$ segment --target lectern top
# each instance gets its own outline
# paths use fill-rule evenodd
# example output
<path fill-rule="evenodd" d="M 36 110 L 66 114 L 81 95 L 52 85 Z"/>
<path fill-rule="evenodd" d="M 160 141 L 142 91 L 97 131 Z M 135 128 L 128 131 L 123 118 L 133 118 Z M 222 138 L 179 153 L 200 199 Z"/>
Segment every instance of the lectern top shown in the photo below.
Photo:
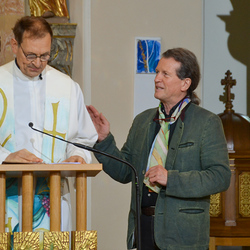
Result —
<path fill-rule="evenodd" d="M 87 174 L 87 176 L 91 177 L 96 176 L 101 170 L 102 172 L 102 164 L 90 164 L 68 163 L 47 164 L 41 163 L 14 163 L 16 164 L 10 163 L 5 163 L 0 166 L 0 172 L 6 172 L 7 177 L 21 177 L 23 171 L 24 172 L 34 172 L 34 175 L 39 177 L 43 176 L 49 176 L 50 171 L 51 172 L 61 172 L 61 176 L 66 177 L 70 177 L 75 176 L 77 172 L 83 172 Z"/>

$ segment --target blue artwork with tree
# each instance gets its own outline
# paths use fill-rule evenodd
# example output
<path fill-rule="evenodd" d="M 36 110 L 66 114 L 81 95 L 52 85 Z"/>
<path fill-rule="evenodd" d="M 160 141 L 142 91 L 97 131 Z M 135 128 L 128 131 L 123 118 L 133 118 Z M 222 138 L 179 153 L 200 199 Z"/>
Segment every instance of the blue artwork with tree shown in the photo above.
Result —
<path fill-rule="evenodd" d="M 159 40 L 139 40 L 141 39 L 137 40 L 137 68 L 136 73 L 155 73 L 155 69 L 160 59 L 161 44 Z"/>

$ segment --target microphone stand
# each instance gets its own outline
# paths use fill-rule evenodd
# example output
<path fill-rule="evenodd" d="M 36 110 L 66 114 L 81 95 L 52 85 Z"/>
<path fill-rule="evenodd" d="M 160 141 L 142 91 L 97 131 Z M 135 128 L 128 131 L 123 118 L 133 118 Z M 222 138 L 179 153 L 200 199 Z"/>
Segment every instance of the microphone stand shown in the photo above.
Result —
<path fill-rule="evenodd" d="M 29 127 L 35 131 L 42 133 L 54 138 L 58 139 L 62 141 L 73 145 L 80 148 L 96 153 L 103 155 L 118 161 L 125 164 L 131 168 L 134 173 L 135 181 L 136 201 L 136 244 L 137 250 L 141 250 L 141 234 L 140 215 L 140 197 L 139 184 L 139 180 L 137 172 L 133 165 L 128 162 L 117 157 L 107 153 L 90 147 L 85 145 L 68 141 L 61 138 L 57 137 L 45 132 L 34 128 L 32 123 L 31 121 L 28 125 Z"/>

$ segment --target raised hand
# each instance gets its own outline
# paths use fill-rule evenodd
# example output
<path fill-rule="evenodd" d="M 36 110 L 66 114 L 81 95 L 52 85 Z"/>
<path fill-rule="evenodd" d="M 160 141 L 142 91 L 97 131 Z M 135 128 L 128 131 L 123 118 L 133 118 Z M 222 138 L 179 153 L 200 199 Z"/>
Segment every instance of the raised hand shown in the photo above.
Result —
<path fill-rule="evenodd" d="M 110 131 L 110 125 L 108 121 L 103 114 L 98 112 L 95 108 L 95 107 L 91 105 L 86 107 L 89 113 L 95 127 L 97 131 L 98 135 L 98 141 L 101 141 L 105 139 L 108 135 Z"/>

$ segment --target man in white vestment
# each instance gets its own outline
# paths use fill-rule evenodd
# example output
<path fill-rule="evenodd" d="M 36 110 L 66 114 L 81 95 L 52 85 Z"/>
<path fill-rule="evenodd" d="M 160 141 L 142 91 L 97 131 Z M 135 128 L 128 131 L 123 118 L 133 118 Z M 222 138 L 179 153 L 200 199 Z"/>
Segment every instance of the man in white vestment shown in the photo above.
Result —
<path fill-rule="evenodd" d="M 13 28 L 14 36 L 11 42 L 12 50 L 16 57 L 13 61 L 0 67 L 0 163 L 6 162 L 39 163 L 53 163 L 64 162 L 91 163 L 91 153 L 33 130 L 27 125 L 32 122 L 35 128 L 73 142 L 84 144 L 92 147 L 97 139 L 97 133 L 86 109 L 82 92 L 78 84 L 68 76 L 48 66 L 51 51 L 52 31 L 49 24 L 41 17 L 28 17 L 19 19 Z M 6 185 L 7 192 L 6 203 L 6 232 L 17 232 L 21 230 L 21 183 L 17 178 L 8 178 Z M 36 182 L 33 212 L 33 231 L 49 231 L 49 187 L 47 178 L 37 178 Z M 71 231 L 71 226 L 69 193 L 62 198 L 62 231 Z M 67 179 L 62 183 L 67 190 L 68 183 Z"/>

